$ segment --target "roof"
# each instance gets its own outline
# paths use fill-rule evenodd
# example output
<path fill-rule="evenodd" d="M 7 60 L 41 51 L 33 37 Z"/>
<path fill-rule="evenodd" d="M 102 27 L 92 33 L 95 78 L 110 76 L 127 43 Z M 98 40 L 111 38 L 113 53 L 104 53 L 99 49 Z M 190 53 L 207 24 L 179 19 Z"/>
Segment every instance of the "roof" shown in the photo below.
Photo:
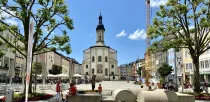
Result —
<path fill-rule="evenodd" d="M 88 48 L 83 51 L 83 52 L 89 49 L 97 47 L 103 47 L 111 49 L 117 52 L 116 50 L 108 46 L 92 46 Z"/>

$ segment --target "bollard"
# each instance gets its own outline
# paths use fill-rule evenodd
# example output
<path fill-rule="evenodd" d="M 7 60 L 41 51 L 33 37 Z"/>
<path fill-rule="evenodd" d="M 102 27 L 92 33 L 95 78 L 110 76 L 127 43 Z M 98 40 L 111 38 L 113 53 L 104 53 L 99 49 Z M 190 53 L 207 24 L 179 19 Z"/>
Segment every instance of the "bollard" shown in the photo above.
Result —
<path fill-rule="evenodd" d="M 13 102 L 14 98 L 14 90 L 10 90 L 12 89 L 6 91 L 6 102 Z"/>

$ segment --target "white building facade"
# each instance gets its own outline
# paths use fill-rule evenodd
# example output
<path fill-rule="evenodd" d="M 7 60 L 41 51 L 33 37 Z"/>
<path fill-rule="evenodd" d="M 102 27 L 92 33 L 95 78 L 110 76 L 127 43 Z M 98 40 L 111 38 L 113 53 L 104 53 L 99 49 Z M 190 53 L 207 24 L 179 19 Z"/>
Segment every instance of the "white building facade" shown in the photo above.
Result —
<path fill-rule="evenodd" d="M 83 70 L 83 74 L 89 76 L 96 75 L 96 78 L 99 78 L 105 80 L 118 80 L 119 75 L 117 69 L 117 63 L 118 65 L 117 56 L 117 51 L 108 46 L 105 45 L 104 40 L 104 36 L 105 30 L 104 26 L 102 22 L 102 17 L 100 14 L 99 19 L 99 24 L 97 25 L 96 32 L 96 44 L 87 49 L 83 51 L 84 55 L 82 66 Z"/>

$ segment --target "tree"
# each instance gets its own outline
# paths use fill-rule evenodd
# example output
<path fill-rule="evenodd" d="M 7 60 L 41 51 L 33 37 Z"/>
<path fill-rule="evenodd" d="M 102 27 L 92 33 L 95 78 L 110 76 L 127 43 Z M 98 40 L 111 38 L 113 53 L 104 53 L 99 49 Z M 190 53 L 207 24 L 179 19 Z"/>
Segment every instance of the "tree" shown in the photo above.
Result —
<path fill-rule="evenodd" d="M 150 48 L 148 49 L 152 51 L 162 50 L 166 50 L 170 48 L 175 48 L 176 50 L 183 49 L 181 48 L 187 49 L 192 59 L 194 66 L 194 92 L 199 93 L 200 91 L 200 85 L 199 78 L 200 80 L 199 67 L 199 56 L 203 54 L 205 52 L 210 49 L 209 42 L 210 44 L 210 39 L 209 35 L 210 29 L 209 30 L 210 24 L 210 1 L 208 0 L 169 0 L 164 7 L 162 4 L 160 7 L 160 11 L 156 13 L 157 17 L 153 19 L 153 24 L 149 27 L 148 31 L 148 35 L 151 39 L 162 38 L 164 42 L 154 42 Z M 158 49 L 159 44 L 160 45 L 164 46 L 163 47 L 162 49 Z"/>
<path fill-rule="evenodd" d="M 138 67 L 138 71 L 137 69 L 136 71 L 139 76 L 141 76 L 142 67 Z"/>
<path fill-rule="evenodd" d="M 71 30 L 74 28 L 72 19 L 69 16 L 69 12 L 67 4 L 62 0 L 10 0 L 10 2 L 7 1 L 9 0 L 0 0 L 0 6 L 1 4 L 0 11 L 1 18 L 0 21 L 0 32 L 4 31 L 8 31 L 15 36 L 16 39 L 12 42 L 9 42 L 4 36 L 0 36 L 0 37 L 9 47 L 13 48 L 27 59 L 27 51 L 29 32 L 29 26 L 31 21 L 34 21 L 34 34 L 33 38 L 34 38 L 32 50 L 32 56 L 44 53 L 52 51 L 59 50 L 63 51 L 69 54 L 71 53 L 70 40 L 66 30 Z M 20 41 L 25 44 L 24 45 L 23 47 L 19 46 L 15 46 L 16 41 Z M 20 26 L 15 25 L 12 23 L 8 21 L 12 19 L 19 23 L 17 24 L 19 25 L 23 25 L 22 27 Z M 31 81 L 30 79 L 29 89 L 29 93 L 32 93 L 32 86 Z M 29 78 L 32 79 L 32 76 Z"/>
<path fill-rule="evenodd" d="M 0 58 L 3 57 L 5 53 L 0 49 Z M 0 46 L 2 46 L 2 42 L 0 40 Z"/>
<path fill-rule="evenodd" d="M 52 69 L 48 71 L 50 72 L 48 73 L 55 75 L 63 73 L 62 72 L 62 67 L 57 65 L 52 65 Z"/>
<path fill-rule="evenodd" d="M 172 73 L 173 69 L 172 70 L 172 66 L 170 66 L 166 63 L 162 64 L 158 69 L 158 72 L 163 80 L 164 81 L 166 76 L 167 76 Z"/>
<path fill-rule="evenodd" d="M 32 73 L 35 73 L 36 72 L 40 74 L 42 73 L 42 69 L 43 65 L 42 62 L 35 62 L 37 63 L 33 63 L 32 69 Z"/>

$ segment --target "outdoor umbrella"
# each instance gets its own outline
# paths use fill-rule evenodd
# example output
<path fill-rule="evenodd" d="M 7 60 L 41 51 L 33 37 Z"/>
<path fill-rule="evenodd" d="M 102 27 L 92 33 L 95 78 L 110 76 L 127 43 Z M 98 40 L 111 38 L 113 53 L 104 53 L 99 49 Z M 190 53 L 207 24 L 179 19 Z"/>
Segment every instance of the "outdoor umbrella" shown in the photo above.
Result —
<path fill-rule="evenodd" d="M 74 74 L 73 77 L 82 77 L 82 75 L 76 74 Z"/>
<path fill-rule="evenodd" d="M 19 75 L 20 78 L 21 76 L 22 80 L 22 86 L 24 87 L 25 86 L 24 83 L 25 78 L 24 80 L 25 77 L 26 71 L 25 63 L 21 68 Z M 24 89 L 25 88 L 23 88 L 23 89 Z"/>
<path fill-rule="evenodd" d="M 46 67 L 42 67 L 42 73 L 43 85 L 45 85 L 45 80 L 47 77 L 48 73 Z"/>
<path fill-rule="evenodd" d="M 48 74 L 47 77 L 56 77 L 56 75 L 50 74 Z"/>
<path fill-rule="evenodd" d="M 11 60 L 8 72 L 7 71 L 7 76 L 11 77 L 10 78 L 10 86 L 12 82 L 12 77 L 16 76 L 15 75 L 14 62 L 15 61 Z M 9 58 L 9 60 L 10 60 L 10 59 Z"/>
<path fill-rule="evenodd" d="M 58 77 L 69 77 L 69 75 L 65 74 L 59 74 L 54 76 Z"/>

